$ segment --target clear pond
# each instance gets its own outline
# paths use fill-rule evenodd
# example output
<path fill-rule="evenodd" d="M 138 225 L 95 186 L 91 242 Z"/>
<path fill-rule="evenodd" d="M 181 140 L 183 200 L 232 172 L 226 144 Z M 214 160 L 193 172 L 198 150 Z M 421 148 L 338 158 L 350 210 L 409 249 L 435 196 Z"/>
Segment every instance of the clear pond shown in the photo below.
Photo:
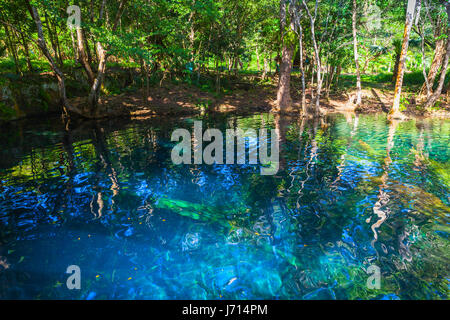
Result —
<path fill-rule="evenodd" d="M 383 115 L 328 115 L 321 122 L 263 114 L 247 116 L 218 116 L 200 119 L 174 118 L 120 121 L 108 120 L 68 126 L 67 130 L 58 118 L 15 123 L 0 128 L 0 299 L 339 299 L 449 299 L 450 121 L 434 119 L 389 123 Z M 202 120 L 204 128 L 217 128 L 223 131 L 228 128 L 278 128 L 280 133 L 280 169 L 275 176 L 260 175 L 260 166 L 247 164 L 176 165 L 171 162 L 171 133 L 176 127 L 192 130 L 194 120 Z M 75 264 L 81 269 L 81 290 L 68 290 L 66 268 Z M 371 265 L 380 269 L 380 289 L 372 288 L 366 284 L 371 274 Z"/>

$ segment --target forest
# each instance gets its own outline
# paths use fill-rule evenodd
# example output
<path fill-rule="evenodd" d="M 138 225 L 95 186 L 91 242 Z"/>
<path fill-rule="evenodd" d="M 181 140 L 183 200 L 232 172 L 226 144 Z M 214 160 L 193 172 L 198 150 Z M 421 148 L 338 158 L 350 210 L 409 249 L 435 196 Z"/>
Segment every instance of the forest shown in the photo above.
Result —
<path fill-rule="evenodd" d="M 3 88 L 0 98 L 0 119 L 9 120 L 54 111 L 68 117 L 97 118 L 144 113 L 209 112 L 224 110 L 244 111 L 258 108 L 275 112 L 298 113 L 308 117 L 319 117 L 329 110 L 350 110 L 389 113 L 389 117 L 401 119 L 409 115 L 448 114 L 448 98 L 449 84 L 446 75 L 450 54 L 448 1 L 434 0 L 403 1 L 387 0 L 251 0 L 247 1 L 175 0 L 68 1 L 62 0 L 0 0 L 0 84 Z"/>

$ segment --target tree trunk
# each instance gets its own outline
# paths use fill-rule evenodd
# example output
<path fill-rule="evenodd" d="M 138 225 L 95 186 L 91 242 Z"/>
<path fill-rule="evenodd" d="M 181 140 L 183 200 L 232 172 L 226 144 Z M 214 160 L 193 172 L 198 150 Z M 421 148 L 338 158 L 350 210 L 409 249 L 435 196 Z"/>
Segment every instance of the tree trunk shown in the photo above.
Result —
<path fill-rule="evenodd" d="M 106 64 L 108 57 L 107 51 L 103 47 L 101 43 L 98 40 L 96 43 L 96 51 L 98 58 L 99 63 L 98 64 L 97 74 L 93 81 L 88 98 L 88 103 L 90 108 L 89 115 L 92 117 L 97 117 L 101 116 L 99 113 L 98 106 L 100 91 L 103 81 L 106 70 Z M 122 0 L 119 5 L 113 25 L 112 32 L 116 30 L 125 5 L 128 0 Z M 102 20 L 104 5 L 106 1 L 103 0 L 101 9 L 100 14 L 99 20 Z"/>
<path fill-rule="evenodd" d="M 263 70 L 262 79 L 265 80 L 266 78 L 267 73 L 268 69 L 268 61 L 266 56 L 264 56 L 264 66 Z"/>
<path fill-rule="evenodd" d="M 77 43 L 77 49 L 78 53 L 77 57 L 79 62 L 82 66 L 84 69 L 88 78 L 88 81 L 91 86 L 93 85 L 95 78 L 95 76 L 89 63 L 89 59 L 87 53 L 86 54 L 85 44 L 86 42 L 84 37 L 84 33 L 80 25 L 76 27 Z"/>
<path fill-rule="evenodd" d="M 42 23 L 40 17 L 36 8 L 30 4 L 30 0 L 27 0 L 27 6 L 33 19 L 35 23 L 37 28 L 38 38 L 37 43 L 41 51 L 48 61 L 57 78 L 60 97 L 64 112 L 68 115 L 68 111 L 70 111 L 84 116 L 83 112 L 77 108 L 70 105 L 67 99 L 66 92 L 65 83 L 65 79 L 63 74 L 57 66 L 55 62 L 48 49 L 45 39 L 43 31 Z"/>
<path fill-rule="evenodd" d="M 356 100 L 355 102 L 358 107 L 361 105 L 361 78 L 359 66 L 358 55 L 357 33 L 356 26 L 356 19 L 357 9 L 356 0 L 353 0 L 353 11 L 352 18 L 353 40 L 354 58 L 355 62 L 356 74 L 357 79 L 356 84 L 357 93 L 356 91 Z"/>
<path fill-rule="evenodd" d="M 317 69 L 317 73 L 316 75 L 317 81 L 317 85 L 315 101 L 315 107 L 314 111 L 316 117 L 320 115 L 320 99 L 323 79 L 322 74 L 322 69 L 319 51 L 316 39 L 315 30 L 315 22 L 317 15 L 318 3 L 320 1 L 316 0 L 315 7 L 314 17 L 312 16 L 310 11 L 305 1 L 303 1 L 304 6 L 310 19 L 311 29 L 311 36 L 313 44 L 314 50 L 314 56 Z"/>
<path fill-rule="evenodd" d="M 21 72 L 18 58 L 16 46 L 15 46 L 11 37 L 11 35 L 8 28 L 6 24 L 4 25 L 7 41 L 7 46 L 13 58 L 16 71 L 17 74 L 20 74 Z"/>
<path fill-rule="evenodd" d="M 299 45 L 299 60 L 300 58 L 299 65 L 301 74 L 302 94 L 301 103 L 301 107 L 302 115 L 305 116 L 307 115 L 306 96 L 305 70 L 304 66 L 303 57 L 304 59 L 303 36 L 303 29 L 301 24 L 302 8 L 300 4 L 299 3 L 299 7 L 294 9 L 294 13 L 295 23 L 298 29 Z"/>
<path fill-rule="evenodd" d="M 290 111 L 292 107 L 292 99 L 290 93 L 290 76 L 292 67 L 293 47 L 284 45 L 282 53 L 282 61 L 280 67 L 280 76 L 278 85 L 277 100 L 278 107 L 280 111 Z"/>
<path fill-rule="evenodd" d="M 90 92 L 88 98 L 88 103 L 90 107 L 90 116 L 95 117 L 100 116 L 97 114 L 98 108 L 99 95 L 103 80 L 106 68 L 106 64 L 108 56 L 106 51 L 103 47 L 100 42 L 96 43 L 97 54 L 99 58 L 99 63 L 98 67 L 97 74 L 92 84 Z"/>
<path fill-rule="evenodd" d="M 399 58 L 398 73 L 396 79 L 394 95 L 394 99 L 392 108 L 389 114 L 389 119 L 400 119 L 405 118 L 400 111 L 400 101 L 402 89 L 403 78 L 405 69 L 405 65 L 408 48 L 409 41 L 413 20 L 415 10 L 416 6 L 416 0 L 408 0 L 408 9 L 406 14 L 406 18 L 403 39 L 402 46 Z"/>
<path fill-rule="evenodd" d="M 256 44 L 256 57 L 257 69 L 258 73 L 260 70 L 260 63 L 259 54 L 258 47 Z"/>
<path fill-rule="evenodd" d="M 422 63 L 422 71 L 425 81 L 424 86 L 425 84 L 426 90 L 426 97 L 428 98 L 431 94 L 431 88 L 427 77 L 425 61 L 425 29 L 424 31 L 425 26 L 422 26 L 421 31 L 421 43 Z"/>
<path fill-rule="evenodd" d="M 193 20 L 195 12 L 194 8 L 196 3 L 196 0 L 194 0 L 192 3 L 192 10 L 189 16 L 188 22 L 190 26 L 189 39 L 189 46 L 191 54 L 190 62 L 193 62 L 195 58 L 194 51 L 195 32 Z"/>
<path fill-rule="evenodd" d="M 85 51 L 86 49 L 87 59 L 90 66 L 92 62 L 92 57 L 89 45 L 89 42 L 84 29 L 82 29 Z"/>
<path fill-rule="evenodd" d="M 61 58 L 58 54 L 58 49 L 55 41 L 54 38 L 53 32 L 50 26 L 50 22 L 48 16 L 44 10 L 45 23 L 48 33 L 50 41 L 55 57 L 58 62 L 59 66 L 62 67 L 63 65 L 62 59 Z"/>
<path fill-rule="evenodd" d="M 28 69 L 30 73 L 33 72 L 33 69 L 30 56 L 29 51 L 28 43 L 24 36 L 22 32 L 20 31 L 19 33 L 21 38 L 24 49 L 24 51 L 27 63 Z"/>
<path fill-rule="evenodd" d="M 395 62 L 393 71 L 392 82 L 394 82 L 395 84 L 396 79 L 397 79 L 399 67 L 400 61 L 400 57 L 401 53 L 399 52 L 397 52 L 395 58 Z"/>
<path fill-rule="evenodd" d="M 339 79 L 341 74 L 342 68 L 341 66 L 338 66 L 336 72 L 336 86 L 339 86 Z"/>
<path fill-rule="evenodd" d="M 441 69 L 441 73 L 438 86 L 436 90 L 434 92 L 428 99 L 425 104 L 425 108 L 428 109 L 434 105 L 439 97 L 441 95 L 445 80 L 448 65 L 450 56 L 450 27 L 448 28 L 447 29 L 447 40 L 446 51 L 443 63 Z M 446 8 L 448 16 L 449 23 L 450 25 L 450 3 L 446 1 Z"/>
<path fill-rule="evenodd" d="M 442 34 L 442 19 L 439 15 L 436 25 L 436 29 L 434 35 L 435 38 L 437 38 L 434 52 L 435 52 L 432 63 L 431 63 L 426 82 L 422 86 L 419 92 L 419 96 L 427 96 L 427 99 L 433 92 L 433 86 L 440 67 L 444 59 L 445 53 L 445 44 L 446 44 L 444 39 L 439 39 Z M 429 93 L 427 89 L 428 89 L 427 82 L 429 86 Z"/>
<path fill-rule="evenodd" d="M 280 74 L 278 84 L 277 100 L 277 104 L 279 111 L 283 112 L 287 112 L 291 111 L 292 107 L 292 99 L 290 93 L 290 78 L 292 66 L 292 61 L 293 53 L 294 49 L 292 44 L 287 42 L 284 36 L 286 25 L 287 5 L 285 0 L 280 0 L 280 13 L 281 37 L 283 45 L 282 50 L 281 62 L 280 67 Z M 291 24 L 292 27 L 292 21 Z"/>
<path fill-rule="evenodd" d="M 61 64 L 61 67 L 63 67 L 63 58 L 60 45 L 59 37 L 57 32 L 57 28 L 55 24 L 54 26 L 55 42 L 59 60 Z"/>
<path fill-rule="evenodd" d="M 328 81 L 327 82 L 326 93 L 326 97 L 328 100 L 331 87 L 332 84 L 335 76 L 336 71 L 336 67 L 334 66 L 330 66 L 329 73 Z"/>
<path fill-rule="evenodd" d="M 428 73 L 427 80 L 430 87 L 430 95 L 432 94 L 433 90 L 433 85 L 434 83 L 440 67 L 441 66 L 444 59 L 445 53 L 445 42 L 442 38 L 436 42 L 435 54 L 431 65 Z M 427 95 L 427 88 L 426 81 L 421 88 L 419 94 L 423 96 Z M 427 97 L 429 96 L 428 94 Z"/>
<path fill-rule="evenodd" d="M 305 115 L 307 114 L 306 97 L 306 89 L 305 74 L 303 60 L 303 30 L 299 20 L 298 22 L 299 28 L 299 40 L 300 60 L 300 70 L 301 74 L 302 90 L 302 98 L 301 100 L 302 114 Z"/>
<path fill-rule="evenodd" d="M 216 58 L 215 64 L 216 78 L 215 80 L 216 94 L 219 94 L 220 90 L 220 74 L 218 61 Z"/>

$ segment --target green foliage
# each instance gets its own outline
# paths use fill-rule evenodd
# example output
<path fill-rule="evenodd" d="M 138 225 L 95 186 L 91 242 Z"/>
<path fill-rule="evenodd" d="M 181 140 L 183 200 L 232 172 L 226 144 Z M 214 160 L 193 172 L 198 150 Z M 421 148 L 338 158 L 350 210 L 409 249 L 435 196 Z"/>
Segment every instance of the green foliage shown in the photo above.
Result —
<path fill-rule="evenodd" d="M 147 81 L 152 85 L 160 83 L 161 79 L 191 84 L 215 94 L 227 94 L 231 89 L 226 87 L 224 74 L 261 74 L 265 65 L 272 71 L 277 71 L 282 46 L 281 33 L 286 44 L 294 47 L 294 62 L 295 72 L 299 71 L 299 23 L 302 27 L 303 54 L 307 80 L 312 79 L 316 69 L 310 17 L 299 0 L 287 1 L 286 30 L 280 30 L 280 0 L 274 0 L 179 0 L 130 0 L 125 2 L 124 11 L 118 17 L 121 0 L 107 3 L 100 20 L 101 1 L 79 2 L 56 0 L 34 0 L 30 3 L 37 8 L 42 21 L 45 40 L 54 60 L 70 81 L 79 82 L 85 95 L 89 90 L 87 79 L 76 53 L 77 34 L 68 28 L 66 9 L 69 3 L 81 6 L 82 27 L 86 40 L 84 44 L 91 68 L 96 72 L 98 68 L 96 44 L 101 43 L 109 55 L 105 76 L 107 80 L 111 69 L 139 69 L 139 79 L 132 79 L 132 85 L 109 81 L 102 93 L 117 94 L 145 86 Z M 392 74 L 402 44 L 405 16 L 404 3 L 392 0 L 376 0 L 368 2 L 357 1 L 357 37 L 360 68 L 362 72 L 363 85 L 390 85 Z M 333 90 L 354 86 L 355 65 L 353 55 L 352 2 L 324 0 L 315 8 L 316 0 L 307 0 L 307 5 L 311 14 L 315 17 L 315 38 L 318 42 L 320 61 L 325 73 L 330 75 L 330 70 L 336 71 L 331 84 L 325 84 Z M 0 37 L 0 74 L 27 74 L 31 68 L 35 73 L 51 72 L 51 67 L 36 44 L 37 34 L 35 24 L 24 2 L 0 0 L 1 20 Z M 446 31 L 442 26 L 447 17 L 444 6 L 437 0 L 430 0 L 423 8 L 419 25 L 413 29 L 410 37 L 404 82 L 406 92 L 416 91 L 423 83 L 421 46 L 423 37 L 425 41 L 425 68 L 430 68 L 437 40 L 445 38 Z M 220 70 L 220 86 L 213 81 L 203 79 Z M 86 77 L 85 81 L 80 81 L 80 72 Z M 291 31 L 291 21 L 296 27 Z M 67 90 L 70 97 L 73 91 Z"/>
<path fill-rule="evenodd" d="M 14 109 L 7 106 L 6 105 L 5 103 L 0 101 L 0 120 L 8 120 L 16 116 L 16 113 Z"/>
<path fill-rule="evenodd" d="M 399 110 L 402 112 L 408 109 L 407 108 L 407 107 L 409 103 L 407 97 L 404 96 L 406 95 L 402 95 L 400 98 L 400 103 Z"/>

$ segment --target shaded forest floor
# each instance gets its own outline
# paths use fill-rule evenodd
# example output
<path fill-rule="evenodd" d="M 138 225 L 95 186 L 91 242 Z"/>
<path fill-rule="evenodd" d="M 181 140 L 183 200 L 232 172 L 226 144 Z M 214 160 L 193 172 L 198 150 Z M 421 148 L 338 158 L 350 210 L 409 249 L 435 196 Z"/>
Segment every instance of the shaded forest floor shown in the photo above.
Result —
<path fill-rule="evenodd" d="M 270 77 L 263 82 L 259 76 L 249 74 L 236 77 L 221 78 L 223 85 L 218 92 L 213 86 L 201 86 L 180 81 L 173 81 L 169 80 L 163 83 L 150 86 L 148 90 L 143 88 L 116 95 L 102 96 L 101 101 L 102 106 L 109 113 L 123 113 L 135 117 L 139 117 L 163 114 L 199 114 L 211 112 L 218 112 L 222 113 L 233 112 L 239 113 L 268 112 L 276 107 L 277 76 Z M 392 104 L 394 88 L 392 84 L 374 81 L 363 81 L 362 100 L 362 106 L 356 109 L 353 102 L 356 95 L 351 75 L 344 76 L 337 90 L 333 89 L 329 92 L 323 91 L 321 101 L 321 109 L 323 113 L 336 112 L 351 112 L 370 113 L 381 112 L 388 113 Z M 447 95 L 442 95 L 439 107 L 430 111 L 424 110 L 416 100 L 417 85 L 409 85 L 404 88 L 404 98 L 401 106 L 403 113 L 409 116 L 431 116 L 450 117 L 450 106 L 447 102 Z M 300 112 L 301 91 L 300 78 L 294 74 L 291 81 L 291 91 L 294 107 Z M 78 97 L 70 100 L 75 105 L 80 106 L 86 102 L 84 98 Z M 307 104 L 311 104 L 311 91 L 307 90 Z"/>

